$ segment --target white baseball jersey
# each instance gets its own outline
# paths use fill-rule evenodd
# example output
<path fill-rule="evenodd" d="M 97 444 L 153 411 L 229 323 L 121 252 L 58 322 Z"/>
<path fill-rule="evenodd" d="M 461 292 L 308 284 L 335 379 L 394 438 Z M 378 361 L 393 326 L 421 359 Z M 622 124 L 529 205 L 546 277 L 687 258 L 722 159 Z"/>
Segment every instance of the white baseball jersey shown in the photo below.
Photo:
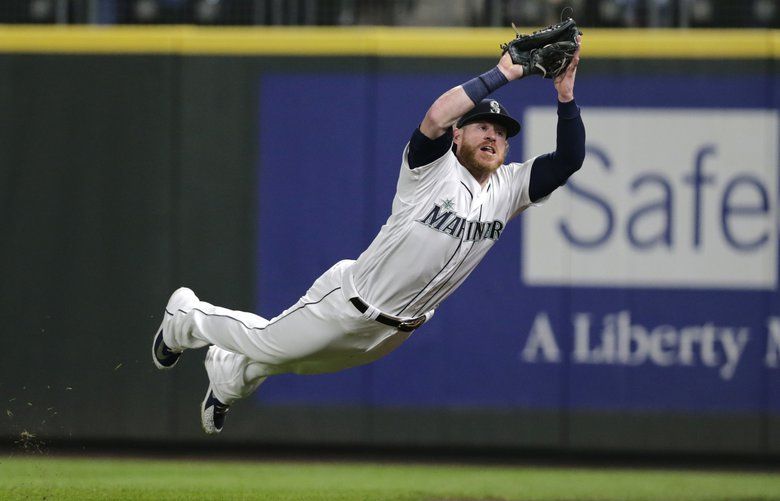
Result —
<path fill-rule="evenodd" d="M 501 166 L 482 188 L 451 150 L 430 164 L 409 169 L 407 145 L 404 151 L 399 179 L 390 217 L 370 246 L 362 253 L 352 268 L 354 291 L 363 300 L 384 313 L 401 317 L 416 317 L 434 309 L 464 281 L 500 236 L 509 220 L 530 205 L 529 187 L 532 159 L 522 164 L 513 163 Z"/>

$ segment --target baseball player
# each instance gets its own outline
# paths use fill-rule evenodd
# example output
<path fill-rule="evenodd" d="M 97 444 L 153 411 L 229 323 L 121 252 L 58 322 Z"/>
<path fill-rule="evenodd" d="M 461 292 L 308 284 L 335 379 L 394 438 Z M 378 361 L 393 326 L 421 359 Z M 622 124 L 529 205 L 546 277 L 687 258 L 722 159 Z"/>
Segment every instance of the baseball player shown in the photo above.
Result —
<path fill-rule="evenodd" d="M 210 381 L 201 408 L 201 423 L 206 434 L 220 433 L 230 404 L 251 394 L 269 376 L 283 373 L 312 374 L 331 372 L 368 363 L 390 353 L 433 316 L 435 309 L 461 284 L 500 237 L 508 222 L 528 207 L 540 203 L 582 166 L 586 133 L 574 97 L 574 85 L 579 56 L 579 47 L 565 71 L 553 81 L 558 97 L 557 150 L 521 163 L 504 164 L 509 139 L 519 133 L 520 125 L 497 100 L 485 99 L 492 91 L 529 73 L 522 64 L 515 64 L 506 52 L 493 69 L 444 93 L 431 105 L 403 152 L 397 188 L 389 218 L 369 247 L 355 260 L 341 260 L 319 277 L 299 301 L 270 321 L 252 313 L 231 310 L 200 301 L 190 289 L 180 288 L 171 295 L 152 346 L 154 364 L 160 369 L 173 369 L 184 350 L 209 346 L 204 363 Z"/>

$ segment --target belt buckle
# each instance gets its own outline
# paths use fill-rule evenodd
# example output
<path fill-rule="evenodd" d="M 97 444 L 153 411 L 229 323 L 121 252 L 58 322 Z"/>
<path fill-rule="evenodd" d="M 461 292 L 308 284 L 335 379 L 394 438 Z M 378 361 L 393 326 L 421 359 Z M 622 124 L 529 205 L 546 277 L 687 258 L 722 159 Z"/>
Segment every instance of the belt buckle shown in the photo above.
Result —
<path fill-rule="evenodd" d="M 426 320 L 426 316 L 422 316 L 411 320 L 404 321 L 399 324 L 399 330 L 410 332 L 420 327 Z"/>

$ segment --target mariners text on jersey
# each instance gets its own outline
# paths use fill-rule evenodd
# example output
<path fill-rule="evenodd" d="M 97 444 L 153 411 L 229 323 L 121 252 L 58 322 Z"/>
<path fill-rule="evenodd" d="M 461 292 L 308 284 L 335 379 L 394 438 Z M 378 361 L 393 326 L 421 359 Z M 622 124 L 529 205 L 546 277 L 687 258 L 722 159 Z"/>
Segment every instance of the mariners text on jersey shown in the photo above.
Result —
<path fill-rule="evenodd" d="M 462 239 L 468 241 L 480 241 L 486 239 L 497 240 L 499 237 L 504 227 L 504 222 L 499 220 L 489 221 L 469 221 L 462 217 L 451 211 L 442 212 L 442 206 L 436 203 L 425 217 L 416 221 L 429 227 L 458 239 Z"/>

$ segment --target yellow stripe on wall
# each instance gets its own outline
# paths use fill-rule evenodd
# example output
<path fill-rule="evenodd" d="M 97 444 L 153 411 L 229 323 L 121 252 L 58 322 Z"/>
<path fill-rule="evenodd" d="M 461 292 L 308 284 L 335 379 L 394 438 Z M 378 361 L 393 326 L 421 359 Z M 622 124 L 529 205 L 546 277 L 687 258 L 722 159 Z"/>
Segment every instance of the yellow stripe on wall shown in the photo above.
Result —
<path fill-rule="evenodd" d="M 210 27 L 178 26 L 174 27 L 33 26 L 1 25 L 0 30 L 0 53 L 110 54 L 143 54 L 317 56 L 464 57 L 490 57 L 499 55 L 499 44 L 514 37 L 510 28 L 306 27 Z M 605 58 L 682 58 L 705 59 L 780 58 L 780 30 L 754 30 L 584 29 L 583 56 Z"/>

